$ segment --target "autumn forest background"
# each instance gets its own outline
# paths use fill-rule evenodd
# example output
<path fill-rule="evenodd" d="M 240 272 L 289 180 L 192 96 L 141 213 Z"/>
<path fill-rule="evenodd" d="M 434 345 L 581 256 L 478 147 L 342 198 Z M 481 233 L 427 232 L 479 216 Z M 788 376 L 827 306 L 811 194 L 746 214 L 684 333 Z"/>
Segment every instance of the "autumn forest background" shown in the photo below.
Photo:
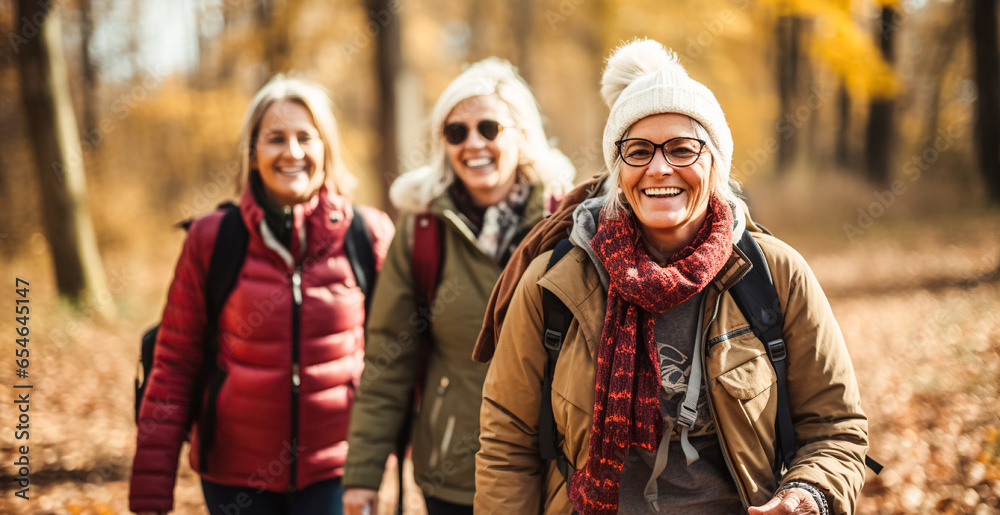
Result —
<path fill-rule="evenodd" d="M 355 200 L 388 210 L 387 187 L 400 172 L 424 164 L 429 147 L 427 117 L 435 99 L 464 64 L 495 54 L 516 64 L 538 98 L 549 134 L 577 167 L 579 182 L 602 170 L 600 140 L 607 113 L 598 93 L 604 58 L 623 40 L 651 37 L 675 49 L 691 75 L 716 92 L 736 139 L 733 174 L 742 182 L 755 218 L 802 252 L 821 280 L 848 341 L 871 426 L 871 455 L 887 466 L 879 477 L 869 472 L 858 513 L 1000 513 L 1000 37 L 994 0 L 509 0 L 498 2 L 467 0 L 0 0 L 0 283 L 0 313 L 0 376 L 7 385 L 31 383 L 30 500 L 17 498 L 14 388 L 0 402 L 0 513 L 127 513 L 127 485 L 136 438 L 132 393 L 141 332 L 159 318 L 184 233 L 174 225 L 234 197 L 240 118 L 255 91 L 276 72 L 308 77 L 330 88 L 342 132 L 343 158 L 360 181 Z M 17 276 L 30 281 L 30 377 L 15 377 L 15 282 Z M 184 454 L 176 494 L 176 513 L 204 513 L 201 491 Z M 387 475 L 384 507 L 388 514 L 396 485 Z M 421 513 L 420 498 L 410 496 L 407 513 Z"/>

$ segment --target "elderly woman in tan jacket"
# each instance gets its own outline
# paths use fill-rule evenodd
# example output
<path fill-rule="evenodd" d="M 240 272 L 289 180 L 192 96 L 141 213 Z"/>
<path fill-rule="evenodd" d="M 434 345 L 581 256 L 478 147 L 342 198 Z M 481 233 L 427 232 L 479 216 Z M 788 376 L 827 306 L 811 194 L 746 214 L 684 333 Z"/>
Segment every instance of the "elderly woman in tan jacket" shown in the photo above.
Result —
<path fill-rule="evenodd" d="M 729 175 L 734 144 L 721 107 L 709 89 L 690 78 L 672 53 L 655 41 L 638 41 L 619 48 L 610 59 L 602 81 L 602 93 L 611 110 L 603 138 L 610 193 L 584 201 L 574 210 L 570 252 L 548 269 L 550 252 L 533 260 L 515 290 L 484 385 L 475 497 L 476 513 L 566 513 L 801 514 L 852 513 L 864 480 L 867 427 L 850 358 L 826 297 L 804 259 L 785 243 L 763 232 L 750 219 Z M 751 270 L 751 262 L 735 245 L 747 231 L 763 252 L 785 320 L 780 330 L 787 345 L 787 393 L 797 451 L 784 468 L 776 446 L 777 386 L 765 345 L 753 333 L 729 290 Z M 542 461 L 539 452 L 539 414 L 545 354 L 542 290 L 552 292 L 573 314 L 552 377 L 551 402 L 556 430 L 566 438 L 557 444 L 572 466 L 566 481 L 554 462 Z"/>

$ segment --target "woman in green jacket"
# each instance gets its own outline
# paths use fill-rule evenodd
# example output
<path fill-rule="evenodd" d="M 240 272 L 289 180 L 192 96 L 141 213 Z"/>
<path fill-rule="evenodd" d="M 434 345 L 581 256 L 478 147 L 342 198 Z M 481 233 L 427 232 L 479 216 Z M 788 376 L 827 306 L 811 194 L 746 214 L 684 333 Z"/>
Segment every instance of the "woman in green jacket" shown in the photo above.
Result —
<path fill-rule="evenodd" d="M 413 425 L 412 452 L 415 480 L 423 492 L 429 515 L 473 513 L 475 455 L 478 450 L 480 403 L 487 366 L 470 360 L 491 290 L 513 250 L 528 231 L 552 209 L 560 194 L 570 185 L 575 171 L 567 158 L 548 143 L 534 97 L 509 62 L 490 57 L 471 66 L 447 87 L 432 110 L 431 164 L 398 177 L 389 192 L 394 205 L 403 213 L 375 292 L 368 329 L 365 363 L 349 431 L 349 449 L 343 482 L 345 510 L 348 515 L 377 512 L 377 493 L 388 457 L 393 451 L 408 412 L 414 381 L 424 373 L 423 393 Z M 438 280 L 430 304 L 421 309 L 421 299 L 428 298 L 415 283 L 428 274 L 424 266 L 414 271 L 413 248 L 434 239 L 431 254 L 437 257 Z M 421 337 L 430 342 L 427 350 L 422 352 Z M 436 232 L 428 232 L 427 225 L 436 225 Z"/>

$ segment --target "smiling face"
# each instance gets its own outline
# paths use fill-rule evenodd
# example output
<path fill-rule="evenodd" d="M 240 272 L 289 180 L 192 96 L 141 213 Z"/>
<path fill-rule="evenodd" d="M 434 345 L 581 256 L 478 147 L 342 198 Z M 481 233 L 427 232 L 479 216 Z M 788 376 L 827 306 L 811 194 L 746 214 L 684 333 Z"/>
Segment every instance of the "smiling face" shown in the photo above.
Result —
<path fill-rule="evenodd" d="M 693 165 L 685 167 L 674 167 L 666 161 L 661 150 L 657 149 L 651 162 L 645 166 L 632 166 L 623 162 L 619 186 L 630 204 L 637 219 L 646 245 L 666 255 L 676 252 L 691 242 L 704 223 L 712 187 L 710 176 L 712 157 L 706 149 Z M 643 138 L 658 144 L 671 139 L 681 137 L 697 138 L 693 120 L 685 115 L 673 113 L 651 115 L 636 122 L 627 133 L 626 138 Z"/>
<path fill-rule="evenodd" d="M 281 205 L 291 205 L 307 201 L 318 192 L 325 178 L 324 167 L 325 147 L 308 109 L 298 102 L 282 100 L 271 105 L 262 118 L 250 163 L 250 167 L 259 171 L 266 192 L 270 198 Z"/>
<path fill-rule="evenodd" d="M 446 119 L 444 124 L 463 123 L 468 127 L 468 134 L 465 140 L 457 144 L 445 143 L 448 156 L 459 180 L 466 186 L 476 204 L 482 206 L 493 205 L 504 199 L 516 182 L 516 173 L 521 145 L 525 140 L 523 133 L 515 127 L 507 105 L 494 96 L 476 96 L 468 98 L 457 104 Z M 493 141 L 489 140 L 479 133 L 476 125 L 483 120 L 498 121 L 503 127 Z"/>

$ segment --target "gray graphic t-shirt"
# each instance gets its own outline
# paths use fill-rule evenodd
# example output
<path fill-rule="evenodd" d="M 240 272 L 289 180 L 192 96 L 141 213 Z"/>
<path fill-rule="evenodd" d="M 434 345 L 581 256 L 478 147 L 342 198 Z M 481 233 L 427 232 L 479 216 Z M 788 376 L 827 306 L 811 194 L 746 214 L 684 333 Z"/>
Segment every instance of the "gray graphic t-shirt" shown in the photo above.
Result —
<path fill-rule="evenodd" d="M 688 467 L 680 442 L 680 430 L 672 435 L 666 468 L 657 479 L 659 514 L 722 515 L 743 513 L 733 479 L 726 467 L 708 405 L 708 397 L 703 383 L 694 430 L 689 432 L 689 441 L 698 451 L 700 458 Z M 704 293 L 699 293 L 687 301 L 660 315 L 656 320 L 654 335 L 660 359 L 661 379 L 661 410 L 666 428 L 674 427 L 679 405 L 683 402 L 693 362 L 693 349 L 698 328 L 698 311 L 702 306 Z M 653 453 L 639 452 L 633 447 L 622 470 L 619 489 L 619 514 L 655 513 L 644 498 L 643 490 L 652 473 L 655 457 Z M 604 196 L 585 200 L 575 210 L 570 240 L 588 254 L 606 291 L 609 284 L 609 276 L 589 243 L 596 233 L 599 213 L 606 200 Z"/>
<path fill-rule="evenodd" d="M 666 468 L 657 479 L 659 514 L 716 515 L 739 514 L 743 512 L 733 479 L 727 470 L 708 403 L 705 379 L 701 385 L 695 426 L 689 433 L 689 440 L 699 453 L 699 459 L 688 466 L 680 442 L 680 427 L 676 423 L 678 409 L 686 394 L 692 367 L 695 336 L 701 328 L 697 327 L 698 309 L 702 308 L 703 292 L 657 317 L 654 334 L 660 361 L 661 387 L 660 401 L 665 431 L 673 427 Z M 655 513 L 644 497 L 643 490 L 650 477 L 655 461 L 655 454 L 638 450 L 633 447 L 623 469 L 619 489 L 619 514 Z"/>
<path fill-rule="evenodd" d="M 673 426 L 676 421 L 679 408 L 687 393 L 693 362 L 694 337 L 701 328 L 697 328 L 698 315 L 697 310 L 701 306 L 704 293 L 700 292 L 689 300 L 659 316 L 654 327 L 654 337 L 657 347 L 661 379 L 660 404 L 666 427 Z M 695 425 L 689 432 L 689 436 L 702 436 L 716 433 L 715 426 L 709 410 L 706 383 L 703 379 L 700 386 L 698 409 Z M 678 442 L 680 433 L 679 428 L 673 440 Z"/>

